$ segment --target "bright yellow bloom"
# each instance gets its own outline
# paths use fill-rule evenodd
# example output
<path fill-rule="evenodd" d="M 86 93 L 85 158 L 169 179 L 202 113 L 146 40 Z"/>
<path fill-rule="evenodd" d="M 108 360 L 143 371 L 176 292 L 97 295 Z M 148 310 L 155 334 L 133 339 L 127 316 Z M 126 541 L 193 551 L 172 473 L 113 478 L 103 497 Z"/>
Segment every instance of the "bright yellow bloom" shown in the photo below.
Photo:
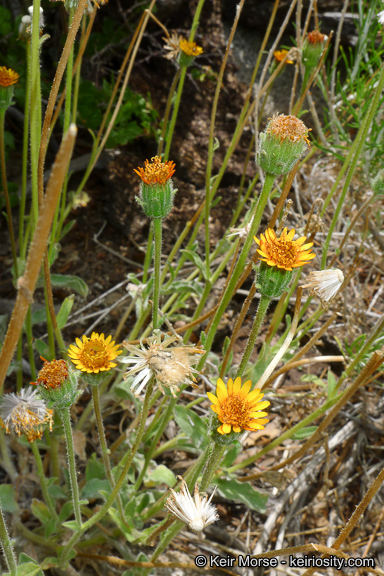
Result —
<path fill-rule="evenodd" d="M 140 177 L 144 183 L 148 185 L 153 184 L 165 184 L 167 180 L 169 180 L 175 172 L 175 163 L 171 161 L 162 162 L 160 156 L 156 156 L 151 159 L 151 164 L 147 159 L 145 162 L 145 167 L 144 169 L 140 167 L 134 170 Z"/>
<path fill-rule="evenodd" d="M 270 401 L 264 401 L 260 402 L 264 395 L 258 388 L 250 392 L 252 382 L 249 380 L 241 387 L 241 377 L 237 377 L 234 382 L 230 378 L 226 387 L 222 379 L 217 379 L 216 396 L 210 392 L 206 392 L 212 403 L 211 408 L 217 415 L 222 424 L 217 430 L 221 434 L 229 434 L 233 428 L 234 432 L 238 433 L 243 430 L 247 430 L 251 431 L 264 429 L 264 425 L 270 420 L 263 418 L 269 414 L 262 411 L 270 405 Z"/>
<path fill-rule="evenodd" d="M 186 55 L 195 57 L 201 55 L 203 52 L 203 48 L 199 46 L 194 42 L 191 42 L 181 37 L 179 39 L 179 46 L 180 48 Z"/>
<path fill-rule="evenodd" d="M 269 265 L 290 271 L 294 268 L 302 266 L 307 263 L 316 256 L 310 249 L 313 245 L 313 241 L 304 245 L 307 237 L 303 236 L 296 240 L 293 240 L 295 232 L 294 228 L 287 234 L 287 228 L 284 229 L 280 237 L 278 239 L 273 229 L 266 229 L 265 236 L 260 233 L 260 240 L 254 237 L 255 242 L 261 247 L 257 251 L 260 255 L 259 259 Z"/>
<path fill-rule="evenodd" d="M 96 374 L 103 371 L 107 371 L 117 366 L 113 361 L 118 355 L 122 353 L 122 350 L 118 350 L 119 345 L 115 345 L 115 341 L 111 342 L 113 336 L 109 336 L 105 339 L 103 334 L 98 334 L 93 332 L 90 339 L 84 335 L 81 340 L 76 338 L 77 347 L 72 344 L 68 350 L 68 355 L 76 366 L 76 368 L 84 372 Z"/>
<path fill-rule="evenodd" d="M 19 79 L 19 75 L 13 70 L 9 68 L 8 70 L 5 66 L 1 66 L 0 69 L 0 86 L 3 87 L 7 87 L 13 85 L 17 83 Z"/>
<path fill-rule="evenodd" d="M 288 50 L 284 49 L 280 50 L 275 51 L 273 55 L 278 62 L 282 62 L 288 53 Z M 293 60 L 292 60 L 288 58 L 285 63 L 288 64 L 293 64 Z"/>
<path fill-rule="evenodd" d="M 55 360 L 55 359 L 50 362 L 41 357 L 44 362 L 43 367 L 39 372 L 38 377 L 36 383 L 37 384 L 48 390 L 53 389 L 59 388 L 68 378 L 69 374 L 67 365 L 65 360 Z"/>

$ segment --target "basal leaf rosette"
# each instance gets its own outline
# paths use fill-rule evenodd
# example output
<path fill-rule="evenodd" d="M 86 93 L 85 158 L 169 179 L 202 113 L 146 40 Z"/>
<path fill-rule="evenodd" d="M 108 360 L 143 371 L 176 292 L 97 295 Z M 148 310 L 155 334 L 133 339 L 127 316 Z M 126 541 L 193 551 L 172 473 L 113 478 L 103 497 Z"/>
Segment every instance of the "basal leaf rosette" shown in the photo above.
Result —
<path fill-rule="evenodd" d="M 219 444 L 230 444 L 237 439 L 244 430 L 252 431 L 264 429 L 265 425 L 269 420 L 265 418 L 268 414 L 263 410 L 270 405 L 270 401 L 262 401 L 264 395 L 259 388 L 251 391 L 252 383 L 250 380 L 246 381 L 242 387 L 241 382 L 241 378 L 239 377 L 234 380 L 229 379 L 226 386 L 221 378 L 217 379 L 216 395 L 207 391 L 208 398 L 212 401 L 211 409 L 216 414 L 211 423 L 210 430 L 210 434 L 213 440 Z"/>
<path fill-rule="evenodd" d="M 173 187 L 171 178 L 175 171 L 175 163 L 171 161 L 162 162 L 160 156 L 154 156 L 150 162 L 146 159 L 144 168 L 140 167 L 134 170 L 142 180 L 139 197 L 135 197 L 137 201 L 143 209 L 146 215 L 150 218 L 164 218 L 169 214 L 173 207 L 173 199 L 176 191 Z"/>
<path fill-rule="evenodd" d="M 302 236 L 296 240 L 292 240 L 295 234 L 294 228 L 288 232 L 286 227 L 278 238 L 273 229 L 267 229 L 265 233 L 260 235 L 260 240 L 256 237 L 253 238 L 258 245 L 257 253 L 261 263 L 257 270 L 256 282 L 259 293 L 270 298 L 279 298 L 288 287 L 294 276 L 294 269 L 300 267 L 309 262 L 316 256 L 310 249 L 314 243 L 306 243 L 306 237 Z"/>
<path fill-rule="evenodd" d="M 309 131 L 303 122 L 295 116 L 282 114 L 278 115 L 274 115 L 270 120 L 264 132 L 260 133 L 259 140 L 259 147 L 256 159 L 257 163 L 265 172 L 275 176 L 287 174 L 294 166 L 309 145 L 308 133 Z"/>

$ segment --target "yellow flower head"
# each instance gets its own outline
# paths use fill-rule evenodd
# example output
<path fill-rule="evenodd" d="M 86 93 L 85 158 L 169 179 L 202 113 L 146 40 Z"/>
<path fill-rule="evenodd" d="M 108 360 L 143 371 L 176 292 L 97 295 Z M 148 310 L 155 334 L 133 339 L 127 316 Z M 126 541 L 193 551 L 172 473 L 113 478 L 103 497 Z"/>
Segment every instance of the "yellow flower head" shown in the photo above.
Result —
<path fill-rule="evenodd" d="M 46 390 L 59 388 L 68 378 L 69 374 L 67 365 L 64 360 L 53 360 L 50 362 L 41 357 L 44 362 L 43 367 L 39 372 L 38 377 L 36 383 L 46 389 Z"/>
<path fill-rule="evenodd" d="M 145 162 L 145 167 L 144 169 L 140 167 L 134 170 L 140 177 L 144 183 L 148 185 L 153 184 L 165 184 L 172 176 L 175 172 L 175 163 L 171 161 L 162 162 L 160 156 L 156 156 L 151 159 L 151 164 L 147 159 Z"/>
<path fill-rule="evenodd" d="M 243 430 L 255 431 L 264 429 L 264 426 L 269 420 L 265 418 L 268 414 L 262 411 L 270 405 L 269 401 L 261 401 L 264 395 L 258 388 L 250 392 L 252 382 L 249 380 L 241 387 L 241 378 L 237 377 L 234 382 L 230 378 L 226 387 L 222 379 L 217 379 L 216 396 L 210 392 L 206 392 L 212 403 L 211 408 L 217 415 L 222 425 L 216 430 L 221 434 L 229 434 L 232 430 L 237 433 Z"/>
<path fill-rule="evenodd" d="M 4 66 L 0 66 L 0 86 L 3 87 L 7 87 L 13 85 L 17 83 L 19 79 L 19 75 L 13 70 L 12 69 L 8 69 Z"/>
<path fill-rule="evenodd" d="M 181 36 L 179 39 L 179 46 L 182 52 L 189 56 L 197 57 L 203 53 L 203 48 L 199 46 L 194 42 L 190 42 Z"/>
<path fill-rule="evenodd" d="M 119 345 L 115 345 L 115 341 L 111 342 L 113 336 L 109 336 L 105 339 L 103 334 L 98 334 L 93 332 L 90 339 L 84 335 L 81 340 L 76 338 L 77 347 L 72 344 L 68 350 L 68 354 L 77 369 L 90 374 L 92 373 L 97 374 L 100 372 L 107 371 L 117 366 L 112 362 L 118 355 L 122 353 L 122 350 L 118 350 Z"/>
<path fill-rule="evenodd" d="M 278 50 L 273 53 L 274 57 L 278 62 L 282 62 L 288 53 L 289 51 L 285 49 L 281 49 L 283 50 Z M 285 63 L 288 64 L 293 64 L 293 60 L 292 60 L 288 58 Z"/>
<path fill-rule="evenodd" d="M 272 229 L 267 229 L 264 235 L 260 233 L 260 240 L 254 237 L 255 242 L 261 247 L 257 251 L 259 255 L 259 259 L 268 265 L 283 269 L 290 271 L 294 268 L 302 266 L 315 257 L 315 254 L 309 249 L 313 246 L 313 242 L 304 244 L 307 237 L 303 236 L 296 240 L 293 240 L 295 232 L 293 228 L 288 234 L 286 227 L 278 239 L 275 233 Z"/>

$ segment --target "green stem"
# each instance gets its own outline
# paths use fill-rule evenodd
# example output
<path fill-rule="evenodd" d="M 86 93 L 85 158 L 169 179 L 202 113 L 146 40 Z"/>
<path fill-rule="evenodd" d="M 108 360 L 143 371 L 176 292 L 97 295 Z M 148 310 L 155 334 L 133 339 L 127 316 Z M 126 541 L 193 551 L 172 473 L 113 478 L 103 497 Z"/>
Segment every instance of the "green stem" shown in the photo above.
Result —
<path fill-rule="evenodd" d="M 99 386 L 95 385 L 91 387 L 92 391 L 92 395 L 94 411 L 96 420 L 102 458 L 107 477 L 112 490 L 115 485 L 114 479 L 112 473 L 109 456 L 110 452 L 107 445 L 102 417 L 101 414 L 100 399 Z M 125 521 L 125 518 L 123 506 L 120 494 L 118 494 L 116 499 L 120 515 L 122 520 Z"/>
<path fill-rule="evenodd" d="M 31 371 L 31 377 L 32 381 L 35 381 L 37 376 L 35 362 L 34 358 L 33 341 L 32 325 L 31 312 L 31 308 L 30 306 L 26 314 L 25 323 L 25 330 L 27 338 L 28 355 Z"/>
<path fill-rule="evenodd" d="M 160 326 L 159 321 L 160 289 L 161 265 L 162 230 L 162 218 L 156 218 L 153 220 L 154 228 L 154 291 L 153 314 L 152 313 L 153 321 L 153 329 L 156 329 Z"/>
<path fill-rule="evenodd" d="M 38 160 L 41 136 L 41 103 L 40 80 L 40 25 L 40 0 L 34 0 L 33 5 L 32 27 L 31 48 L 31 95 L 30 118 L 31 174 L 32 200 L 32 214 L 35 227 L 38 217 L 39 206 L 38 193 Z"/>
<path fill-rule="evenodd" d="M 8 191 L 7 181 L 6 174 L 5 153 L 4 138 L 4 121 L 6 109 L 2 108 L 0 110 L 0 163 L 2 179 L 2 184 L 6 207 L 8 229 L 11 243 L 11 248 L 14 268 L 15 278 L 18 279 L 18 271 L 16 247 L 15 239 L 12 216 L 10 201 Z"/>
<path fill-rule="evenodd" d="M 71 487 L 72 499 L 75 517 L 79 529 L 80 531 L 82 525 L 79 498 L 79 493 L 76 470 L 75 457 L 73 442 L 72 430 L 70 418 L 70 408 L 68 407 L 60 410 L 60 415 L 62 420 L 66 441 L 68 461 Z"/>
<path fill-rule="evenodd" d="M 256 314 L 250 335 L 245 349 L 242 358 L 240 365 L 237 371 L 237 377 L 241 377 L 246 369 L 248 361 L 252 352 L 254 348 L 255 343 L 271 300 L 269 297 L 262 295 L 260 299 Z"/>
<path fill-rule="evenodd" d="M 123 469 L 110 495 L 98 511 L 88 520 L 80 528 L 71 538 L 64 548 L 61 557 L 61 564 L 64 568 L 67 564 L 69 555 L 77 542 L 87 530 L 100 521 L 102 517 L 106 514 L 116 498 L 124 482 L 134 457 L 141 442 L 143 436 L 150 403 L 150 399 L 152 392 L 154 383 L 153 379 L 148 383 L 140 420 L 134 444 L 129 454 L 129 458 L 126 461 Z"/>
<path fill-rule="evenodd" d="M 184 67 L 181 69 L 179 82 L 171 118 L 168 132 L 167 137 L 166 144 L 163 161 L 166 162 L 168 159 L 171 145 L 179 108 L 184 85 L 187 69 L 188 68 Z"/>
<path fill-rule="evenodd" d="M 24 242 L 24 221 L 26 201 L 28 172 L 29 134 L 29 116 L 31 92 L 31 51 L 30 42 L 26 42 L 26 79 L 24 115 L 23 146 L 22 169 L 22 177 L 21 192 L 19 216 L 19 251 L 21 258 L 23 258 L 22 249 Z"/>
<path fill-rule="evenodd" d="M 321 269 L 325 269 L 328 250 L 334 230 L 338 221 L 341 210 L 359 159 L 362 149 L 366 142 L 366 137 L 370 126 L 372 122 L 381 98 L 382 93 L 384 86 L 384 65 L 381 70 L 380 77 L 372 100 L 367 114 L 360 129 L 356 138 L 357 143 L 353 158 L 348 170 L 343 189 L 339 199 L 338 204 L 331 223 L 324 246 L 321 265 Z"/>
<path fill-rule="evenodd" d="M 0 506 L 0 541 L 1 547 L 3 551 L 7 566 L 11 576 L 17 576 L 17 561 L 7 529 L 2 511 Z"/>
<path fill-rule="evenodd" d="M 212 443 L 210 447 L 209 458 L 205 468 L 200 486 L 200 491 L 203 492 L 209 487 L 210 483 L 218 468 L 222 459 L 224 452 L 227 447 L 225 445 L 223 446 L 216 443 Z"/>
<path fill-rule="evenodd" d="M 247 257 L 253 241 L 253 236 L 257 233 L 264 209 L 275 179 L 273 175 L 267 173 L 265 177 L 265 182 L 254 212 L 252 226 L 249 234 L 245 241 L 242 251 L 239 258 L 215 315 L 208 333 L 204 349 L 209 352 L 212 346 L 214 337 L 216 333 L 219 323 L 231 299 L 237 282 L 244 269 Z M 208 354 L 206 354 L 199 363 L 198 368 L 200 371 L 206 362 Z"/>
<path fill-rule="evenodd" d="M 48 507 L 50 513 L 52 517 L 56 520 L 58 520 L 58 516 L 55 509 L 54 503 L 48 491 L 47 480 L 44 473 L 43 464 L 39 450 L 36 441 L 30 443 L 31 449 L 35 459 L 37 472 L 38 477 L 40 482 L 40 486 L 43 496 L 44 500 Z"/>
<path fill-rule="evenodd" d="M 13 482 L 17 479 L 18 474 L 15 467 L 11 457 L 9 453 L 8 446 L 5 437 L 5 430 L 0 427 L 0 451 L 2 458 L 2 464 Z"/>

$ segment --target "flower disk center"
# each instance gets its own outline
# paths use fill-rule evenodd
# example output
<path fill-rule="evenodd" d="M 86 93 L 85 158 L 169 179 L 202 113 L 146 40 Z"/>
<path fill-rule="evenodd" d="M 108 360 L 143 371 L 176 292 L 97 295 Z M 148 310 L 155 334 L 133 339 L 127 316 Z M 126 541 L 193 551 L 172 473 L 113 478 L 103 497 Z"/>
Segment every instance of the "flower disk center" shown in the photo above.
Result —
<path fill-rule="evenodd" d="M 276 239 L 274 243 L 268 245 L 268 252 L 271 257 L 282 265 L 287 266 L 291 266 L 295 263 L 297 254 L 300 248 L 292 242 L 281 239 Z"/>
<path fill-rule="evenodd" d="M 99 368 L 104 366 L 108 364 L 110 358 L 108 350 L 105 345 L 104 342 L 100 342 L 95 340 L 91 340 L 85 344 L 83 349 L 79 357 L 83 365 L 94 368 Z"/>
<path fill-rule="evenodd" d="M 233 395 L 229 395 L 221 405 L 221 408 L 223 412 L 223 416 L 222 421 L 225 424 L 229 424 L 232 426 L 240 426 L 243 430 L 247 428 L 250 417 L 250 412 L 251 410 L 248 401 L 240 396 L 235 394 L 231 394 Z"/>

